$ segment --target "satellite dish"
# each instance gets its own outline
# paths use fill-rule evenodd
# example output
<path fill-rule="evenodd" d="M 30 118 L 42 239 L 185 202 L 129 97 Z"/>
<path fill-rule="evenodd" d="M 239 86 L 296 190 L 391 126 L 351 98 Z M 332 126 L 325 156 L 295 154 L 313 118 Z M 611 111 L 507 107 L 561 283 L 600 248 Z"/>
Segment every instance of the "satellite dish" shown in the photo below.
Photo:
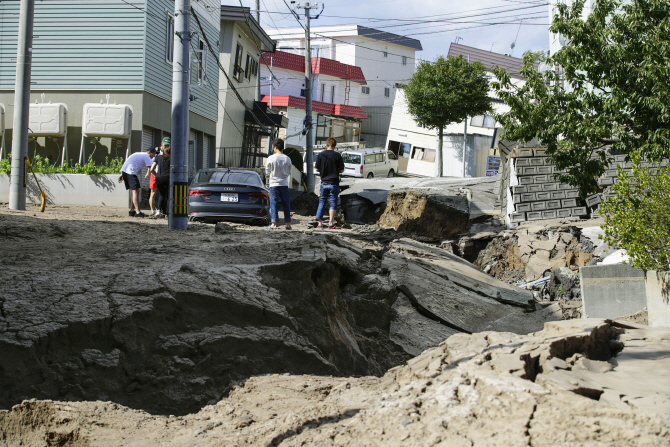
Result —
<path fill-rule="evenodd" d="M 565 38 L 562 34 L 559 34 L 559 39 L 558 39 L 561 46 L 565 46 L 570 44 L 570 40 Z"/>
<path fill-rule="evenodd" d="M 538 67 L 538 71 L 539 73 L 543 73 L 547 71 L 549 69 L 549 65 L 546 63 L 545 62 L 541 62 Z"/>

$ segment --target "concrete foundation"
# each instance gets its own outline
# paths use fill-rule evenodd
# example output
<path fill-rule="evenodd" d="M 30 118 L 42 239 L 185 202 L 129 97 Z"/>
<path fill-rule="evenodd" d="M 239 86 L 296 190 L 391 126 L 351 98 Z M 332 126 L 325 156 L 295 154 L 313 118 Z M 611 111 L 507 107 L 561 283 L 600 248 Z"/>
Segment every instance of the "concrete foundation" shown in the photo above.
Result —
<path fill-rule="evenodd" d="M 645 276 L 643 271 L 634 268 L 626 264 L 617 264 L 613 265 L 588 266 L 580 268 L 581 286 L 581 291 L 583 302 L 583 316 L 589 318 L 606 318 L 610 319 L 630 314 L 644 309 L 647 305 L 645 285 Z"/>
<path fill-rule="evenodd" d="M 670 327 L 670 272 L 648 271 L 646 281 L 646 294 L 648 314 L 648 324 L 651 326 L 663 326 Z"/>
<path fill-rule="evenodd" d="M 37 177 L 42 189 L 47 194 L 47 203 L 55 205 L 94 206 L 105 206 L 125 208 L 129 207 L 129 194 L 123 183 L 118 183 L 119 175 L 106 175 L 96 176 L 81 174 L 38 174 Z M 40 190 L 30 174 L 27 179 L 27 203 L 40 203 Z M 0 175 L 0 201 L 7 200 L 9 195 L 9 175 Z"/>

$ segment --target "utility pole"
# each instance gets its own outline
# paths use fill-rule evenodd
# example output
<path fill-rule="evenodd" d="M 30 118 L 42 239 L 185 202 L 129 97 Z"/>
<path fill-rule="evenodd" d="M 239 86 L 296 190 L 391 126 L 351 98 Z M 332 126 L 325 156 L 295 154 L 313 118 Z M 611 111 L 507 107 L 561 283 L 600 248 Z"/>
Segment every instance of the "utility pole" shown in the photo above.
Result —
<path fill-rule="evenodd" d="M 272 110 L 273 102 L 273 85 L 274 81 L 273 68 L 273 58 L 271 55 L 270 60 L 270 74 L 269 78 L 270 82 L 269 109 Z M 273 135 L 271 134 L 268 138 L 268 146 L 267 151 L 268 155 L 272 155 L 272 143 Z"/>
<path fill-rule="evenodd" d="M 463 145 L 463 178 L 466 178 L 466 158 L 467 150 L 466 152 L 467 138 L 467 122 L 468 118 L 466 115 L 465 120 L 464 134 Z M 470 63 L 470 57 L 468 54 L 468 67 Z"/>
<path fill-rule="evenodd" d="M 189 58 L 190 54 L 189 50 L 191 37 L 190 30 L 190 0 L 175 0 L 175 27 L 173 68 L 172 114 L 171 129 L 171 154 L 169 207 L 169 229 L 187 230 L 188 222 L 188 155 L 189 133 L 189 71 L 190 67 Z"/>
<path fill-rule="evenodd" d="M 34 0 L 21 0 L 19 21 L 16 70 L 12 152 L 9 199 L 9 208 L 16 210 L 26 210 L 26 163 L 28 140 L 29 113 L 31 74 L 34 15 Z"/>
<path fill-rule="evenodd" d="M 304 9 L 305 13 L 305 84 L 306 110 L 306 116 L 304 124 L 306 131 L 306 155 L 305 159 L 307 172 L 307 188 L 306 192 L 314 192 L 314 174 L 313 151 L 312 94 L 311 69 L 311 51 L 310 28 L 310 19 L 318 19 L 323 9 L 323 4 L 321 11 L 315 17 L 311 17 L 310 11 L 319 7 L 318 3 L 305 2 L 302 7 L 299 3 L 296 7 Z"/>
<path fill-rule="evenodd" d="M 258 71 L 259 73 L 257 77 L 257 84 L 256 101 L 260 102 L 261 100 L 261 86 L 260 67 Z M 260 0 L 256 0 L 256 16 L 255 18 L 260 27 Z M 260 65 L 260 58 L 262 55 L 261 53 L 259 56 L 259 67 Z"/>

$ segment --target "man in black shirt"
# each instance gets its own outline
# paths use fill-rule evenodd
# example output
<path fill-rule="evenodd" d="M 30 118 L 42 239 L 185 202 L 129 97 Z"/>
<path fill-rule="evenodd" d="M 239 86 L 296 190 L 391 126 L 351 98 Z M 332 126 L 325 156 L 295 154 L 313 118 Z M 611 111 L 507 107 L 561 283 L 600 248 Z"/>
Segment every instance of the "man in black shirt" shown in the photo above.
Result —
<path fill-rule="evenodd" d="M 328 229 L 341 229 L 335 225 L 335 220 L 337 205 L 337 201 L 340 191 L 339 184 L 340 178 L 340 174 L 344 172 L 344 162 L 340 153 L 335 150 L 337 143 L 333 137 L 327 139 L 326 146 L 326 150 L 321 152 L 316 159 L 315 168 L 320 174 L 321 180 L 319 203 L 316 218 L 318 222 L 317 229 L 323 229 L 323 214 L 327 199 L 329 202 L 329 222 Z"/>

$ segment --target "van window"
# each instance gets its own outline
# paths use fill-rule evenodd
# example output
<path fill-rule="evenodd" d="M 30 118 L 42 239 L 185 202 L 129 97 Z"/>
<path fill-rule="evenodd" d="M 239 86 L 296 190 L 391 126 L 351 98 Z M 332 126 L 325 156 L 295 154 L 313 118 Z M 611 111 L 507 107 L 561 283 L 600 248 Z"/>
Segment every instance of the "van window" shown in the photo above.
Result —
<path fill-rule="evenodd" d="M 377 153 L 376 156 L 376 162 L 384 162 L 384 154 L 382 153 Z"/>
<path fill-rule="evenodd" d="M 346 153 L 346 152 L 342 154 L 343 160 L 345 164 L 355 164 L 360 165 L 361 163 L 361 156 L 358 154 Z"/>
<path fill-rule="evenodd" d="M 364 156 L 364 163 L 366 164 L 370 164 L 375 163 L 376 158 L 375 155 L 376 154 L 368 154 Z"/>

